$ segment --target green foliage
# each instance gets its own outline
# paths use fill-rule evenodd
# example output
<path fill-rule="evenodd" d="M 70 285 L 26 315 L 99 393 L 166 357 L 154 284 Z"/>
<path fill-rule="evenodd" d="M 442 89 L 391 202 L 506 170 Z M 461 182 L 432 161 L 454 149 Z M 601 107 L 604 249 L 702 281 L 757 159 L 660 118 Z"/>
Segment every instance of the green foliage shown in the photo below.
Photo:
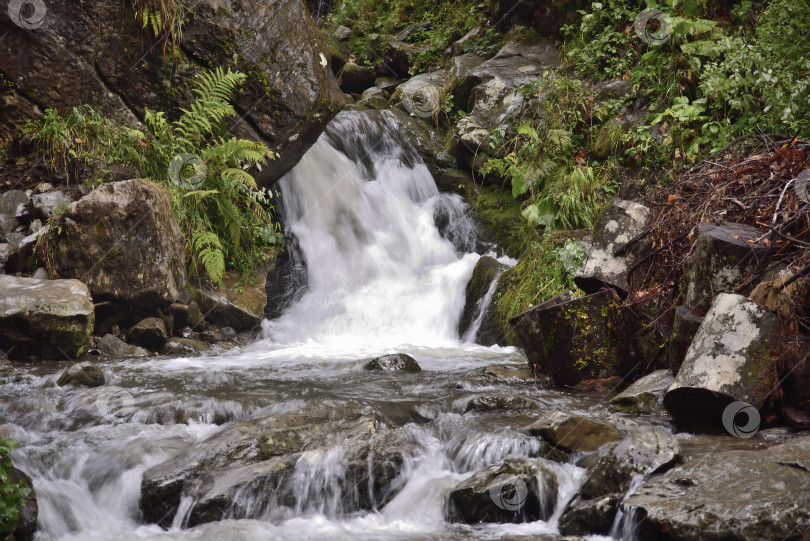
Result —
<path fill-rule="evenodd" d="M 30 491 L 23 481 L 13 482 L 10 478 L 12 466 L 9 454 L 18 447 L 17 442 L 9 438 L 0 438 L 0 539 L 13 539 L 12 533 L 17 528 L 20 518 L 20 512 Z"/>
<path fill-rule="evenodd" d="M 75 109 L 65 118 L 50 109 L 41 121 L 28 125 L 27 132 L 47 155 L 61 157 L 50 164 L 74 163 L 88 155 L 97 160 L 131 166 L 171 192 L 173 209 L 186 239 L 190 274 L 221 285 L 226 267 L 247 272 L 265 260 L 267 251 L 280 245 L 282 238 L 278 225 L 273 223 L 267 209 L 271 209 L 267 192 L 259 188 L 249 170 L 254 166 L 259 168 L 276 156 L 261 143 L 230 137 L 224 120 L 236 113 L 229 99 L 244 78 L 245 74 L 219 69 L 203 74 L 194 91 L 195 99 L 175 122 L 168 121 L 164 113 L 146 109 L 144 119 L 149 133 L 122 126 L 100 116 L 87 106 Z M 79 131 L 70 119 L 77 115 L 91 119 L 90 126 L 102 125 L 104 129 L 86 130 L 87 121 L 78 125 L 82 127 Z M 82 143 L 90 146 L 87 152 L 75 147 L 76 133 L 81 133 Z"/>
<path fill-rule="evenodd" d="M 345 0 L 333 6 L 328 20 L 332 26 L 345 25 L 353 27 L 353 37 L 346 43 L 360 61 L 371 63 L 379 61 L 379 55 L 385 43 L 396 38 L 397 34 L 412 24 L 421 25 L 403 41 L 425 49 L 416 56 L 412 71 L 416 73 L 426 71 L 443 63 L 445 49 L 472 29 L 480 26 L 482 31 L 479 37 L 466 41 L 460 52 L 473 52 L 484 57 L 491 57 L 501 47 L 503 36 L 485 20 L 488 3 L 474 0 L 455 0 L 444 2 L 436 2 L 428 0 L 395 0 L 383 3 L 376 0 Z"/>
<path fill-rule="evenodd" d="M 163 53 L 165 57 L 169 44 L 173 47 L 179 44 L 182 34 L 182 27 L 186 10 L 185 6 L 178 0 L 132 0 L 135 11 L 135 18 L 141 25 L 143 29 L 151 31 L 155 40 L 163 41 Z"/>
<path fill-rule="evenodd" d="M 508 324 L 509 319 L 528 309 L 568 290 L 579 291 L 574 284 L 574 277 L 584 257 L 584 249 L 576 242 L 571 233 L 553 232 L 545 235 L 540 242 L 533 243 L 521 258 L 516 266 L 505 273 L 499 281 L 494 303 L 495 319 L 509 338 L 512 334 Z"/>

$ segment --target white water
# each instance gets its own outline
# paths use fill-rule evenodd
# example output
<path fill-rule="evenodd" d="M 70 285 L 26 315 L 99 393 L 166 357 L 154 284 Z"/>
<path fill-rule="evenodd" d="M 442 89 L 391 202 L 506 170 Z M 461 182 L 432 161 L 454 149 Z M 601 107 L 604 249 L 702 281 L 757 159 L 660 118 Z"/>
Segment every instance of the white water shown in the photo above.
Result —
<path fill-rule="evenodd" d="M 558 477 L 557 503 L 550 520 L 519 524 L 453 525 L 445 521 L 445 502 L 453 487 L 477 471 L 510 455 L 535 456 L 540 442 L 524 433 L 529 419 L 496 413 L 491 415 L 462 414 L 463 406 L 476 394 L 497 392 L 524 395 L 552 407 L 572 407 L 569 396 L 540 388 L 468 379 L 467 372 L 496 362 L 522 364 L 526 361 L 514 348 L 486 348 L 461 340 L 456 331 L 464 300 L 464 288 L 480 255 L 457 250 L 475 245 L 472 228 L 459 197 L 440 195 L 424 164 L 398 140 L 390 117 L 373 127 L 358 114 L 341 114 L 295 170 L 282 181 L 284 211 L 290 232 L 296 236 L 307 271 L 308 291 L 282 317 L 264 324 L 265 339 L 225 354 L 204 357 L 100 362 L 109 386 L 98 389 L 63 389 L 54 385 L 61 366 L 25 371 L 1 389 L 0 429 L 21 441 L 14 463 L 33 477 L 40 505 L 39 540 L 110 540 L 156 538 L 169 540 L 272 539 L 487 539 L 554 534 L 559 516 L 581 482 L 583 470 L 570 464 L 543 463 Z M 229 520 L 183 529 L 195 502 L 191 497 L 183 499 L 168 531 L 143 523 L 137 506 L 143 471 L 181 453 L 186 453 L 220 429 L 221 424 L 262 414 L 295 412 L 313 404 L 337 408 L 350 404 L 381 415 L 395 430 L 414 431 L 421 446 L 402 468 L 396 497 L 370 512 L 345 512 L 352 495 L 341 488 L 345 469 L 341 445 L 305 453 L 289 479 L 293 503 L 285 508 L 269 506 L 249 490 L 236 496 L 250 519 Z M 426 370 L 420 374 L 369 374 L 361 368 L 368 356 L 395 351 L 410 352 Z M 106 416 L 96 407 L 100 394 L 110 387 L 130 394 L 134 410 L 131 415 Z M 447 219 L 443 238 L 433 221 L 438 207 Z"/>

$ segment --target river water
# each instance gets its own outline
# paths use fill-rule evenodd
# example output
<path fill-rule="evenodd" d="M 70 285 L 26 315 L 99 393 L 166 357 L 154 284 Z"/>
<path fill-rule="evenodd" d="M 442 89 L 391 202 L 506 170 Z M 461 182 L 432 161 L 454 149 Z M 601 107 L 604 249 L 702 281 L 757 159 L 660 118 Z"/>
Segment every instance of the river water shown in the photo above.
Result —
<path fill-rule="evenodd" d="M 521 395 L 548 407 L 599 416 L 606 411 L 598 401 L 528 383 L 495 381 L 476 377 L 487 365 L 525 366 L 525 357 L 515 348 L 482 347 L 459 337 L 458 322 L 464 303 L 464 291 L 478 258 L 474 227 L 459 196 L 440 194 L 425 165 L 400 137 L 392 116 L 373 123 L 360 113 L 341 113 L 299 165 L 280 182 L 287 233 L 295 242 L 294 263 L 306 273 L 306 288 L 293 296 L 298 300 L 281 317 L 264 323 L 260 339 L 246 346 L 201 357 L 98 360 L 108 384 L 94 389 L 56 386 L 65 362 L 11 368 L 0 391 L 0 434 L 14 436 L 22 447 L 13 454 L 15 464 L 33 478 L 39 504 L 39 540 L 197 539 L 460 539 L 541 538 L 555 533 L 559 514 L 582 480 L 583 470 L 571 464 L 545 463 L 558 479 L 557 503 L 551 519 L 524 524 L 458 525 L 445 521 L 445 501 L 451 488 L 477 471 L 510 455 L 536 456 L 541 443 L 523 431 L 533 421 L 532 414 L 464 412 L 468 401 L 483 394 Z M 369 510 L 349 509 L 339 487 L 341 448 L 327 449 L 313 462 L 296 466 L 295 504 L 283 509 L 263 510 L 251 516 L 183 528 L 193 501 L 183 501 L 169 530 L 144 523 L 138 505 L 142 476 L 147 469 L 193 449 L 229 422 L 317 407 L 350 407 L 379 416 L 391 431 L 410 431 L 420 444 L 402 467 L 400 489 L 388 504 Z M 409 353 L 423 366 L 420 374 L 363 371 L 363 364 L 374 356 L 396 352 Z M 437 207 L 450 217 L 441 234 L 433 221 Z"/>

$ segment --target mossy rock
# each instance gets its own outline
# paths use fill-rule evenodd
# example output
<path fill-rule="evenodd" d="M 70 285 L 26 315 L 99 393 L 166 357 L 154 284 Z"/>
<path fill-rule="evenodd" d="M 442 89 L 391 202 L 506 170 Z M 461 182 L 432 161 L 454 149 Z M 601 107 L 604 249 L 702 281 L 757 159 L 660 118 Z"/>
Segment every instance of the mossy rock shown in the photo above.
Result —
<path fill-rule="evenodd" d="M 72 366 L 65 370 L 58 379 L 57 383 L 60 387 L 68 385 L 88 387 L 97 387 L 105 384 L 105 378 L 103 373 L 100 368 L 89 362 L 83 362 Z"/>
<path fill-rule="evenodd" d="M 364 367 L 365 370 L 396 371 L 416 373 L 422 370 L 416 360 L 406 354 L 398 353 L 400 354 L 385 355 L 369 361 Z"/>

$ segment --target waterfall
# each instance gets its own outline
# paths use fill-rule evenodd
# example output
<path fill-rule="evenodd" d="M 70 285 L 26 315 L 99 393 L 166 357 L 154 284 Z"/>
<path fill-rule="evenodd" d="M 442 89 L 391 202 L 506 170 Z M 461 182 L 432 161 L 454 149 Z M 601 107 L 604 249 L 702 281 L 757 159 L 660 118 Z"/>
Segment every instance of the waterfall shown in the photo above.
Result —
<path fill-rule="evenodd" d="M 314 341 L 328 349 L 388 349 L 411 344 L 436 348 L 459 345 L 456 326 L 464 305 L 464 289 L 480 256 L 472 251 L 476 244 L 475 227 L 460 197 L 439 193 L 431 174 L 414 149 L 402 137 L 393 115 L 388 112 L 341 112 L 298 165 L 279 182 L 282 195 L 280 208 L 288 234 L 295 239 L 300 266 L 307 272 L 307 291 L 280 317 L 264 325 L 266 334 L 273 342 L 287 344 Z"/>

